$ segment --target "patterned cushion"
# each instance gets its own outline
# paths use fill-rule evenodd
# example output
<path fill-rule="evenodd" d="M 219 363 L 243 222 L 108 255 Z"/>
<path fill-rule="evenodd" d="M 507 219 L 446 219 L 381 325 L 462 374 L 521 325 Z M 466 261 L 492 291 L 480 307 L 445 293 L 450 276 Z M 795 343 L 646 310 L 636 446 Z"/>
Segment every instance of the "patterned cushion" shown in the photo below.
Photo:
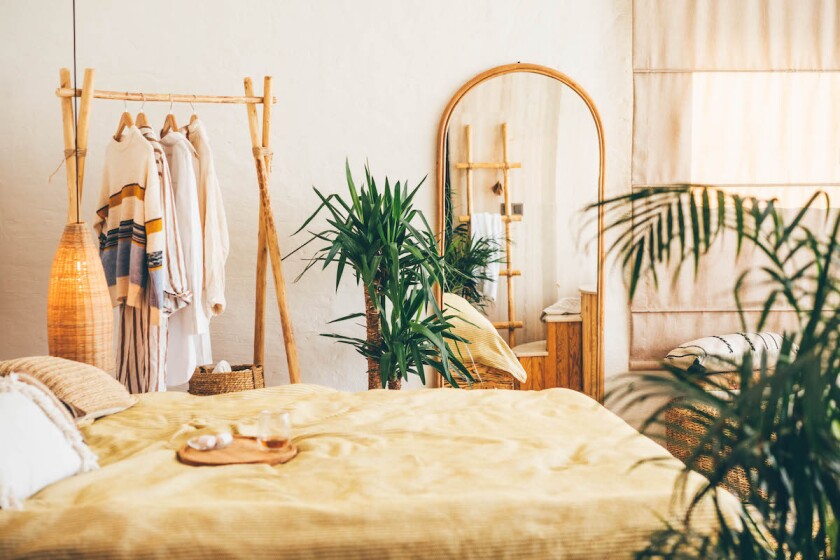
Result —
<path fill-rule="evenodd" d="M 754 366 L 757 370 L 761 365 L 762 355 L 767 355 L 767 366 L 773 369 L 778 361 L 783 339 L 781 334 L 770 332 L 739 333 L 711 336 L 687 342 L 670 351 L 664 359 L 667 363 L 688 371 L 715 373 L 735 371 L 748 353 L 751 353 Z M 794 345 L 794 354 L 798 348 Z"/>
<path fill-rule="evenodd" d="M 521 382 L 526 382 L 527 374 L 514 353 L 498 333 L 490 321 L 463 298 L 447 292 L 444 296 L 444 305 L 446 314 L 455 316 L 451 319 L 453 326 L 453 333 L 467 340 L 469 344 L 447 342 L 451 348 L 454 344 L 453 351 L 470 370 L 472 362 L 507 372 Z"/>
<path fill-rule="evenodd" d="M 41 382 L 59 399 L 68 407 L 79 424 L 90 422 L 98 418 L 124 410 L 137 402 L 137 398 L 129 394 L 125 387 L 105 371 L 90 365 L 51 356 L 41 356 L 15 359 L 0 362 L 0 376 L 16 373 L 25 373 Z"/>

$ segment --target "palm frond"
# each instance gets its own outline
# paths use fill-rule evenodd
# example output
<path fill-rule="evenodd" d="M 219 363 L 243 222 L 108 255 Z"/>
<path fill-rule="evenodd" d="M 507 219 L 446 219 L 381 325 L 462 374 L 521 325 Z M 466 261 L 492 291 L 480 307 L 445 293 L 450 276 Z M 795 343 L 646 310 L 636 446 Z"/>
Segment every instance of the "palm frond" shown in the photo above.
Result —
<path fill-rule="evenodd" d="M 840 332 L 840 216 L 826 212 L 827 234 L 817 234 L 806 224 L 822 202 L 831 207 L 827 194 L 817 192 L 793 215 L 780 209 L 776 201 L 741 197 L 712 187 L 685 185 L 673 187 L 643 189 L 590 206 L 590 210 L 601 210 L 605 217 L 605 230 L 616 238 L 608 253 L 620 263 L 627 277 L 631 300 L 645 277 L 656 283 L 663 270 L 670 268 L 677 274 L 684 263 L 692 263 L 696 274 L 701 261 L 726 235 L 735 237 L 738 256 L 749 245 L 765 262 L 738 276 L 732 294 L 747 330 L 741 291 L 749 280 L 767 290 L 758 322 L 759 331 L 778 302 L 787 306 L 798 318 L 798 326 L 786 333 L 779 360 L 772 372 L 765 359 L 753 365 L 750 355 L 732 363 L 732 370 L 738 372 L 739 389 L 735 391 L 705 374 L 686 372 L 664 363 L 664 374 L 633 374 L 623 388 L 610 394 L 611 399 L 628 408 L 664 399 L 642 426 L 651 436 L 661 432 L 686 435 L 686 426 L 674 419 L 691 417 L 695 439 L 682 453 L 687 466 L 683 478 L 692 470 L 700 470 L 709 482 L 693 495 L 692 506 L 680 525 L 667 524 L 637 558 L 784 558 L 821 559 L 836 555 L 838 540 L 837 516 L 840 511 Z M 727 524 L 719 497 L 735 474 L 746 478 L 749 487 L 739 525 Z M 697 535 L 690 524 L 693 508 L 703 500 L 713 499 L 720 523 L 715 535 Z M 701 469 L 701 458 L 714 458 L 710 466 Z"/>

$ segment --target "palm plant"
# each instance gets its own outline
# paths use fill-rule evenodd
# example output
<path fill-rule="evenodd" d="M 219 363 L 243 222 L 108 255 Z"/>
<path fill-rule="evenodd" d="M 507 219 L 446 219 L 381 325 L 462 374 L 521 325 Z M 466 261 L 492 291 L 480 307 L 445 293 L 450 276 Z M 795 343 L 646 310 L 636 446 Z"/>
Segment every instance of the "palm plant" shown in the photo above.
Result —
<path fill-rule="evenodd" d="M 500 251 L 500 245 L 496 240 L 480 237 L 472 238 L 468 224 L 455 224 L 453 204 L 455 192 L 451 184 L 448 137 L 445 154 L 444 195 L 444 261 L 446 268 L 445 281 L 443 287 L 446 292 L 457 294 L 478 307 L 483 307 L 487 302 L 487 298 L 481 293 L 480 286 L 483 281 L 491 280 L 486 271 L 489 264 L 505 262 Z"/>
<path fill-rule="evenodd" d="M 410 191 L 406 182 L 392 185 L 386 177 L 384 188 L 381 192 L 366 165 L 365 184 L 360 190 L 355 187 L 348 161 L 346 171 L 349 201 L 334 194 L 326 196 L 314 189 L 321 203 L 296 233 L 302 231 L 324 210 L 327 215 L 328 229 L 310 233 L 311 237 L 292 253 L 313 242 L 320 243 L 301 276 L 318 263 L 325 269 L 332 264 L 336 264 L 336 289 L 347 271 L 351 268 L 357 282 L 364 286 L 365 313 L 350 314 L 332 322 L 344 321 L 364 317 L 366 321 L 366 335 L 364 339 L 335 334 L 324 334 L 356 348 L 368 361 L 368 387 L 398 389 L 409 374 L 416 374 L 425 382 L 424 366 L 430 366 L 451 383 L 453 368 L 472 380 L 464 365 L 450 350 L 445 340 L 463 340 L 451 332 L 450 316 L 444 314 L 434 296 L 433 286 L 442 280 L 444 273 L 443 258 L 438 254 L 436 240 L 423 214 L 414 208 L 413 200 L 423 181 Z"/>
<path fill-rule="evenodd" d="M 840 275 L 840 217 L 828 211 L 823 222 L 825 234 L 808 225 L 823 200 L 831 207 L 826 194 L 815 194 L 796 212 L 782 211 L 776 201 L 745 197 L 710 187 L 688 185 L 640 190 L 590 206 L 604 213 L 606 230 L 616 236 L 609 252 L 620 262 L 628 278 L 631 300 L 644 276 L 656 282 L 668 267 L 678 270 L 688 262 L 697 270 L 701 259 L 724 238 L 735 238 L 739 256 L 744 246 L 752 246 L 762 256 L 763 264 L 741 274 L 732 289 L 745 331 L 749 329 L 741 300 L 747 280 L 756 280 L 768 290 L 755 330 L 761 330 L 778 304 L 785 304 L 796 316 L 797 327 L 786 333 L 780 359 L 772 372 L 767 363 L 753 364 L 750 355 L 732 365 L 741 381 L 738 391 L 702 373 L 686 372 L 663 363 L 666 375 L 638 374 L 613 397 L 623 399 L 628 407 L 663 395 L 669 399 L 648 418 L 642 431 L 685 430 L 670 420 L 674 411 L 690 414 L 703 428 L 697 444 L 687 451 L 686 471 L 697 467 L 700 456 L 716 456 L 713 466 L 703 473 L 709 481 L 696 493 L 680 526 L 664 526 L 638 558 L 833 558 L 838 544 L 837 516 L 840 511 L 840 343 Z M 750 485 L 737 524 L 727 520 L 720 494 L 733 475 L 745 476 Z M 704 499 L 712 499 L 718 515 L 719 529 L 712 535 L 698 534 L 691 526 L 691 512 Z"/>
<path fill-rule="evenodd" d="M 468 301 L 482 307 L 488 299 L 481 293 L 481 282 L 491 280 L 486 271 L 488 265 L 505 261 L 499 252 L 500 247 L 497 241 L 483 237 L 471 238 L 468 224 L 459 224 L 446 239 L 446 245 L 444 251 L 444 262 L 446 269 L 444 281 L 444 288 L 446 292 L 453 293 L 462 297 Z"/>

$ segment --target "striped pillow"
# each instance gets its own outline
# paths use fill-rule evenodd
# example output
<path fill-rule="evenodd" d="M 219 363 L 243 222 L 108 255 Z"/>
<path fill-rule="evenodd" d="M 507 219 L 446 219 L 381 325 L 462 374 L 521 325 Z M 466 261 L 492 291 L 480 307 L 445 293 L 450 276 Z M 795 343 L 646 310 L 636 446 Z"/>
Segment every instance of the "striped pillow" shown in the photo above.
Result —
<path fill-rule="evenodd" d="M 665 358 L 665 362 L 686 371 L 716 373 L 731 372 L 736 370 L 747 354 L 752 354 L 753 366 L 757 369 L 761 366 L 762 355 L 766 355 L 768 367 L 773 368 L 778 361 L 783 340 L 782 334 L 770 332 L 761 332 L 757 333 L 738 333 L 711 336 L 687 342 L 670 351 Z M 793 350 L 794 355 L 797 349 L 795 344 Z"/>
<path fill-rule="evenodd" d="M 84 424 L 104 416 L 125 410 L 137 402 L 137 398 L 129 394 L 125 387 L 113 377 L 104 371 L 94 366 L 51 356 L 41 356 L 15 359 L 0 362 L 0 377 L 13 373 L 23 373 L 33 377 L 42 383 L 67 406 L 78 424 Z"/>
<path fill-rule="evenodd" d="M 472 362 L 494 368 L 508 373 L 521 382 L 526 382 L 527 374 L 515 354 L 493 326 L 491 322 L 462 297 L 449 293 L 444 293 L 444 304 L 446 315 L 452 315 L 453 333 L 467 340 L 468 344 L 458 342 L 446 341 L 454 353 L 458 356 L 468 369 L 473 370 Z"/>

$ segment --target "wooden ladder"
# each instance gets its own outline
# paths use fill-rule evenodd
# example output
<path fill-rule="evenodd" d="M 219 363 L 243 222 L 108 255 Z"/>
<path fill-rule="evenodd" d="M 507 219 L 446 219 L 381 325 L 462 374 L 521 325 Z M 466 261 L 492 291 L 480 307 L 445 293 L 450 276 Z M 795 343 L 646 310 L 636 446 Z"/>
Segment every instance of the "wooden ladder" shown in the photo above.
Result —
<path fill-rule="evenodd" d="M 511 227 L 511 222 L 522 222 L 522 214 L 513 214 L 510 193 L 510 181 L 509 170 L 522 168 L 521 162 L 510 162 L 508 154 L 508 142 L 507 123 L 502 123 L 501 128 L 503 155 L 503 162 L 472 162 L 472 130 L 471 125 L 465 125 L 466 153 L 466 162 L 456 163 L 456 169 L 466 170 L 466 182 L 467 214 L 458 217 L 460 222 L 471 223 L 473 211 L 473 171 L 479 169 L 503 170 L 502 194 L 504 198 L 504 212 L 501 217 L 505 227 L 505 269 L 500 271 L 500 276 L 507 277 L 507 304 L 508 314 L 507 321 L 492 323 L 496 329 L 508 329 L 509 343 L 511 347 L 516 345 L 516 329 L 524 328 L 524 322 L 516 319 L 514 287 L 513 282 L 514 277 L 521 276 L 521 271 L 514 269 L 512 265 L 513 261 Z"/>

